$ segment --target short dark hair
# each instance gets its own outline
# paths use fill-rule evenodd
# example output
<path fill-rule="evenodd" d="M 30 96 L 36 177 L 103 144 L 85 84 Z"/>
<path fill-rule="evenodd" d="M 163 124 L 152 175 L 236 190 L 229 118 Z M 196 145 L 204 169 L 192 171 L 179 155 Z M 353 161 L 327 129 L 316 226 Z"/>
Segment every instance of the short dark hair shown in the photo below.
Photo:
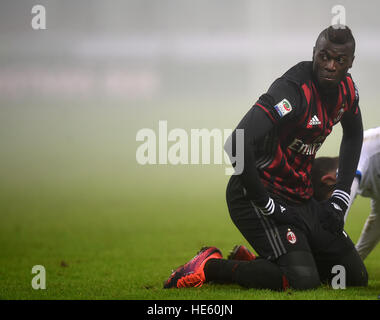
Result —
<path fill-rule="evenodd" d="M 326 184 L 321 181 L 322 177 L 328 173 L 328 172 L 336 170 L 338 168 L 339 158 L 337 157 L 319 157 L 314 159 L 313 165 L 311 173 L 312 177 L 312 181 L 314 192 L 314 198 L 319 201 L 325 200 L 327 195 L 332 191 L 335 186 L 334 185 L 330 186 Z"/>
<path fill-rule="evenodd" d="M 333 43 L 338 44 L 350 44 L 352 45 L 353 55 L 355 51 L 355 40 L 353 36 L 352 32 L 348 26 L 335 25 L 331 26 L 330 26 L 322 31 L 317 38 L 316 45 L 318 42 L 322 37 Z"/>

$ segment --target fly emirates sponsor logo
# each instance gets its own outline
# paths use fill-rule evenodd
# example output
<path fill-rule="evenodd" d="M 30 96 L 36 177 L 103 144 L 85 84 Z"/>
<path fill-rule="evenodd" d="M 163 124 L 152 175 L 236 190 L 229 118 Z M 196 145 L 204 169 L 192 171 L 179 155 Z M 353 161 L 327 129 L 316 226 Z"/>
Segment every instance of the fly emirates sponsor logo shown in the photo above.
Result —
<path fill-rule="evenodd" d="M 296 138 L 288 147 L 288 148 L 304 155 L 315 155 L 322 145 L 324 140 L 324 137 L 317 137 L 319 138 L 315 139 L 313 143 L 307 144 L 305 143 L 301 140 Z"/>

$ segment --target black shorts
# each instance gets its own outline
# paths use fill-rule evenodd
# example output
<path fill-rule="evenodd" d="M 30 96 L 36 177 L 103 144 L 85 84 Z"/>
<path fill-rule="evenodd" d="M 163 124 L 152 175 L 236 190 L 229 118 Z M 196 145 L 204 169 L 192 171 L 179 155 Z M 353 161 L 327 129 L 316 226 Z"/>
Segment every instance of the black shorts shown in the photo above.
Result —
<path fill-rule="evenodd" d="M 318 211 L 320 207 L 319 203 L 313 199 L 306 204 L 298 206 L 288 206 L 288 210 L 293 210 L 298 213 L 303 221 L 305 226 L 303 230 L 297 228 L 292 225 L 279 225 L 269 217 L 264 216 L 255 208 L 250 200 L 245 197 L 243 188 L 239 176 L 232 176 L 228 184 L 227 191 L 227 202 L 231 218 L 236 226 L 250 244 L 261 257 L 274 261 L 284 254 L 294 251 L 311 251 L 317 264 L 322 263 L 327 263 L 332 259 L 334 263 L 340 257 L 345 255 L 350 252 L 355 248 L 353 243 L 349 237 L 345 232 L 339 235 L 331 233 L 322 227 Z"/>

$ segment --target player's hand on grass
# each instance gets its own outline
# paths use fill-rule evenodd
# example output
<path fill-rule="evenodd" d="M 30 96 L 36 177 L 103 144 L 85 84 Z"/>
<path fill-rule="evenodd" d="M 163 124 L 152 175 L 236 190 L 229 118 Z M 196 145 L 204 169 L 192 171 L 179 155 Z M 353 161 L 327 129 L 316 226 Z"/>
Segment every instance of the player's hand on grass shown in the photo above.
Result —
<path fill-rule="evenodd" d="M 280 225 L 291 225 L 296 227 L 302 230 L 304 229 L 304 223 L 297 213 L 293 211 L 289 207 L 284 204 L 280 204 L 271 198 L 270 197 L 265 206 L 257 206 L 261 214 L 268 217 L 272 218 L 274 221 Z"/>
<path fill-rule="evenodd" d="M 350 200 L 350 195 L 343 191 L 339 190 L 335 190 L 332 195 L 331 198 L 321 203 L 322 209 L 322 213 L 321 217 L 322 221 L 322 225 L 325 229 L 338 234 L 343 232 L 344 226 L 344 219 Z"/>

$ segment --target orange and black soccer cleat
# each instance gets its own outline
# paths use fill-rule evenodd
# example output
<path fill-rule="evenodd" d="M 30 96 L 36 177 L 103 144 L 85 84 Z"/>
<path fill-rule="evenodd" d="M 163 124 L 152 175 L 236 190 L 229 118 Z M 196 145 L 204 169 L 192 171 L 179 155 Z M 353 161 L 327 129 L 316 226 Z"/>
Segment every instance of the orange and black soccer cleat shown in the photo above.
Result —
<path fill-rule="evenodd" d="M 228 258 L 230 260 L 235 260 L 248 261 L 255 260 L 256 258 L 256 256 L 251 252 L 250 252 L 248 248 L 243 245 L 236 245 L 232 250 L 229 255 Z"/>
<path fill-rule="evenodd" d="M 199 251 L 197 255 L 186 264 L 181 266 L 174 270 L 168 280 L 164 281 L 164 288 L 173 288 L 196 287 L 201 287 L 204 283 L 206 281 L 204 271 L 204 267 L 207 261 L 211 259 L 223 259 L 222 254 L 220 250 L 215 247 L 204 247 Z"/>

